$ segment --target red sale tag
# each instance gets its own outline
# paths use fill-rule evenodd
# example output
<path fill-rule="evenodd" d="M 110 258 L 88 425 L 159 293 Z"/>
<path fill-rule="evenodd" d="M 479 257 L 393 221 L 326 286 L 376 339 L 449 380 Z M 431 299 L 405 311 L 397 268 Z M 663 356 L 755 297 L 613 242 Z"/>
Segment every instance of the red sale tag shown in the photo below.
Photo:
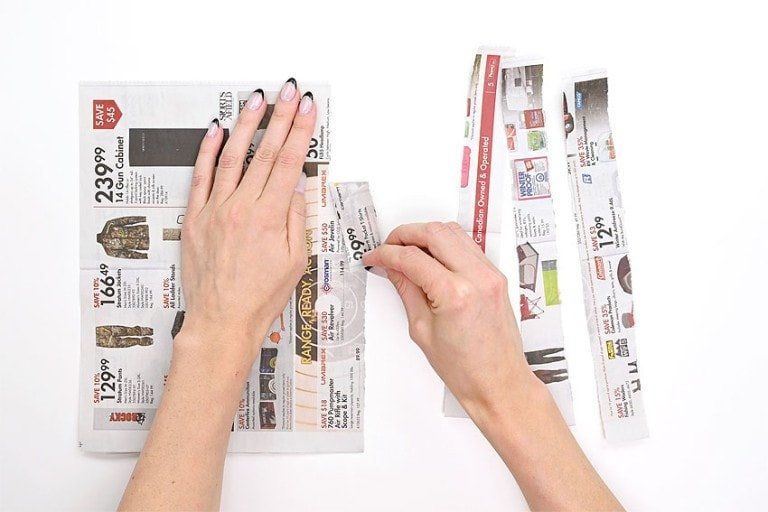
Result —
<path fill-rule="evenodd" d="M 122 113 L 117 104 L 114 100 L 93 100 L 93 129 L 113 129 L 121 118 Z"/>

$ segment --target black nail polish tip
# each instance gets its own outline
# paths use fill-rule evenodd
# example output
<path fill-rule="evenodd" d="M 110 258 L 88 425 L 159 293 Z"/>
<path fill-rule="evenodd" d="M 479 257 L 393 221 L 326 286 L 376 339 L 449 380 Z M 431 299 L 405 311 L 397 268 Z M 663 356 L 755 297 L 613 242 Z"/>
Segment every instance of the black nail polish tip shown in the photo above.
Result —
<path fill-rule="evenodd" d="M 297 86 L 297 81 L 292 77 L 287 80 L 286 79 L 286 83 L 291 83 L 295 86 Z"/>
<path fill-rule="evenodd" d="M 264 92 L 262 88 L 258 88 L 253 91 L 255 93 L 259 93 L 262 97 L 263 99 L 264 95 Z"/>
<path fill-rule="evenodd" d="M 220 124 L 220 122 L 218 118 L 214 118 L 211 122 L 217 125 L 218 127 Z"/>
<path fill-rule="evenodd" d="M 313 96 L 312 92 L 308 91 L 303 94 L 303 97 L 308 97 L 312 100 L 314 99 Z"/>

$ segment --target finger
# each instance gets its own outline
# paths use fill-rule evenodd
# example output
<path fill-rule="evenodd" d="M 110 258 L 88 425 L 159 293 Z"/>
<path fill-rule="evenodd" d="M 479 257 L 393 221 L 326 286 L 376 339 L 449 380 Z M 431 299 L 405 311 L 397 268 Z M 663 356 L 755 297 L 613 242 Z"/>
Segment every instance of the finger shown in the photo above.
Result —
<path fill-rule="evenodd" d="M 241 193 L 256 199 L 260 196 L 271 172 L 278 154 L 284 143 L 293 123 L 300 99 L 299 93 L 295 79 L 291 78 L 285 82 L 280 92 L 264 136 L 255 152 L 240 186 Z"/>
<path fill-rule="evenodd" d="M 288 213 L 287 224 L 289 251 L 293 254 L 297 254 L 302 255 L 302 261 L 306 261 L 306 257 L 308 250 L 306 240 L 306 206 L 304 190 L 306 181 L 306 177 L 302 172 L 302 177 L 293 194 L 290 204 Z"/>
<path fill-rule="evenodd" d="M 391 269 L 402 273 L 411 281 L 422 289 L 430 302 L 435 302 L 441 291 L 450 280 L 453 274 L 434 258 L 428 255 L 416 246 L 405 246 L 384 244 L 364 255 L 364 264 L 368 266 L 384 266 L 388 271 Z"/>
<path fill-rule="evenodd" d="M 212 199 L 218 203 L 222 203 L 231 196 L 239 184 L 242 177 L 244 161 L 249 148 L 258 128 L 260 122 L 266 111 L 266 103 L 264 99 L 263 89 L 256 89 L 249 97 L 243 109 L 238 116 L 237 123 L 231 135 L 225 145 L 219 158 L 211 194 Z"/>
<path fill-rule="evenodd" d="M 391 269 L 387 272 L 387 276 L 395 288 L 403 303 L 409 324 L 412 326 L 423 320 L 430 312 L 430 308 L 428 300 L 425 294 L 421 288 L 411 281 L 402 273 L 395 270 Z"/>
<path fill-rule="evenodd" d="M 202 140 L 196 161 L 192 177 L 187 209 L 187 215 L 196 215 L 201 211 L 208 201 L 212 186 L 216 161 L 223 139 L 223 130 L 219 125 L 218 119 L 214 119 L 209 125 L 208 130 Z"/>
<path fill-rule="evenodd" d="M 449 270 L 457 272 L 466 269 L 468 265 L 477 263 L 476 258 L 470 257 L 472 249 L 467 246 L 456 234 L 449 224 L 438 222 L 420 223 L 402 225 L 393 230 L 384 243 L 400 245 L 413 245 L 425 249 Z"/>
<path fill-rule="evenodd" d="M 315 126 L 316 120 L 316 109 L 311 91 L 307 92 L 301 99 L 290 131 L 283 146 L 279 152 L 275 164 L 264 188 L 261 199 L 269 202 L 279 211 L 285 211 L 292 197 L 292 192 L 296 186 L 303 166 Z"/>

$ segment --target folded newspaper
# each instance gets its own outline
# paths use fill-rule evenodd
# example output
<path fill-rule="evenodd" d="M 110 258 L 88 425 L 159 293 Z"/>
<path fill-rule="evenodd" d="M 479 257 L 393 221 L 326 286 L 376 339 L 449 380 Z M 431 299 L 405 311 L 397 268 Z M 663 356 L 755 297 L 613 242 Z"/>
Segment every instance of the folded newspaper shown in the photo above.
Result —
<path fill-rule="evenodd" d="M 622 201 L 619 188 L 616 154 L 608 113 L 608 80 L 604 70 L 571 77 L 564 82 L 563 113 L 566 136 L 568 174 L 581 264 L 585 305 L 604 434 L 608 441 L 628 441 L 648 436 L 637 358 L 632 281 Z"/>
<path fill-rule="evenodd" d="M 184 321 L 184 300 L 180 269 L 180 240 L 192 170 L 200 142 L 211 117 L 218 116 L 227 138 L 252 88 L 238 83 L 182 84 L 131 84 L 87 83 L 80 86 L 80 244 L 81 341 L 80 446 L 89 452 L 139 452 L 157 411 L 169 367 L 173 341 Z M 290 301 L 266 334 L 260 356 L 251 371 L 232 425 L 230 451 L 259 452 L 342 452 L 363 451 L 364 360 L 364 305 L 367 273 L 361 265 L 362 254 L 380 244 L 375 209 L 366 183 L 333 184 L 329 175 L 330 143 L 330 103 L 328 86 L 313 85 L 319 119 L 304 168 L 306 175 L 308 265 Z M 281 84 L 274 83 L 264 87 L 269 107 L 250 149 L 246 164 L 251 158 L 267 124 Z"/>
<path fill-rule="evenodd" d="M 549 179 L 548 148 L 542 94 L 544 74 L 543 65 L 536 60 L 516 57 L 509 51 L 481 51 L 474 59 L 467 103 L 458 221 L 494 264 L 499 265 L 502 230 L 502 213 L 505 207 L 503 188 L 511 186 L 517 260 L 519 272 L 518 290 L 521 336 L 526 358 L 534 374 L 546 384 L 567 422 L 574 424 L 571 390 L 565 355 L 558 284 L 555 218 Z M 444 401 L 444 413 L 448 416 L 467 416 L 451 392 L 446 389 Z"/>

